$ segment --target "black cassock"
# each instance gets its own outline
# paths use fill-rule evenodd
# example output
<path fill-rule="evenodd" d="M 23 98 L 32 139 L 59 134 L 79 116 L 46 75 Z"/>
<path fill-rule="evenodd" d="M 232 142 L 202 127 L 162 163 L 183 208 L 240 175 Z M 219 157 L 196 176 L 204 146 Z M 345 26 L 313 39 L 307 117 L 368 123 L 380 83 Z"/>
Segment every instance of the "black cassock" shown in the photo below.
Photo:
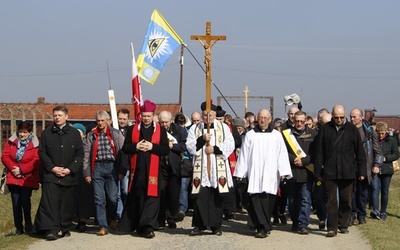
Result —
<path fill-rule="evenodd" d="M 222 225 L 223 212 L 222 205 L 223 200 L 219 193 L 218 188 L 206 187 L 201 186 L 199 193 L 195 196 L 194 207 L 194 213 L 192 222 L 192 226 L 202 228 L 206 227 L 215 228 L 220 228 Z"/>
<path fill-rule="evenodd" d="M 123 152 L 127 154 L 137 154 L 137 162 L 132 185 L 127 198 L 119 224 L 119 230 L 123 232 L 132 232 L 136 230 L 141 230 L 150 227 L 154 229 L 158 229 L 159 198 L 159 197 L 147 196 L 150 161 L 150 152 L 136 151 L 136 143 L 132 143 L 132 136 L 133 126 L 131 126 L 128 131 L 123 148 Z M 165 128 L 161 127 L 160 144 L 158 145 L 153 144 L 152 154 L 153 153 L 160 156 L 168 155 L 169 151 L 168 140 Z M 141 123 L 139 142 L 143 139 L 150 142 L 154 129 L 153 125 L 147 128 L 145 128 Z"/>

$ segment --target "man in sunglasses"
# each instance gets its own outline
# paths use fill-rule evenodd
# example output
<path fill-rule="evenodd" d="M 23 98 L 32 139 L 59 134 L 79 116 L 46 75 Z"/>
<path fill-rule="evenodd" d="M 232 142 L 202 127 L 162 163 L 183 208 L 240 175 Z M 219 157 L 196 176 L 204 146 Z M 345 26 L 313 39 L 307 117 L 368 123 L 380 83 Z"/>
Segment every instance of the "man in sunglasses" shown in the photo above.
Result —
<path fill-rule="evenodd" d="M 315 158 L 314 160 L 315 176 L 319 180 L 325 182 L 326 194 L 326 208 L 328 216 L 327 226 L 328 230 L 327 237 L 335 237 L 338 231 L 343 234 L 349 233 L 348 224 L 351 213 L 351 203 L 354 189 L 353 188 L 356 177 L 360 180 L 365 179 L 367 175 L 366 156 L 362 145 L 362 141 L 360 135 L 356 126 L 350 122 L 346 120 L 346 112 L 344 106 L 340 105 L 335 105 L 332 110 L 332 120 L 321 127 L 316 143 Z"/>

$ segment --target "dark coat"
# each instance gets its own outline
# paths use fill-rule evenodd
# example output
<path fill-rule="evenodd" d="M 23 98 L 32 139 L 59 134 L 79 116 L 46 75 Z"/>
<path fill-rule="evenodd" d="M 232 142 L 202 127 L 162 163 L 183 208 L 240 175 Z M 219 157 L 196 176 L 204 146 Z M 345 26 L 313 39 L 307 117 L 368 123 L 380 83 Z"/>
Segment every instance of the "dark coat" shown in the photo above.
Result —
<path fill-rule="evenodd" d="M 345 179 L 354 179 L 358 176 L 367 176 L 366 157 L 359 132 L 355 125 L 347 121 L 337 130 L 336 126 L 333 120 L 323 125 L 319 131 L 318 138 L 316 141 L 314 166 L 315 168 L 315 177 L 323 177 L 323 179 L 332 179 L 336 180 Z"/>
<path fill-rule="evenodd" d="M 41 171 L 42 183 L 56 183 L 65 186 L 72 186 L 78 184 L 78 172 L 82 170 L 84 152 L 82 140 L 79 132 L 68 124 L 66 124 L 62 130 L 62 132 L 59 132 L 57 127 L 54 126 L 48 127 L 42 132 L 39 145 L 39 156 L 42 162 Z M 50 171 L 56 166 L 68 168 L 72 173 L 64 177 L 58 177 Z"/>
<path fill-rule="evenodd" d="M 170 131 L 168 131 L 177 141 L 178 143 L 173 144 L 173 146 L 170 152 L 167 157 L 163 157 L 162 156 L 163 160 L 162 164 L 166 167 L 171 167 L 173 172 L 175 175 L 179 175 L 179 170 L 180 164 L 183 154 L 183 153 L 187 151 L 186 146 L 187 132 L 185 128 L 174 123 L 172 123 L 170 127 Z"/>
<path fill-rule="evenodd" d="M 382 164 L 383 158 L 382 152 L 379 143 L 378 135 L 377 134 L 373 129 L 367 122 L 368 121 L 363 120 L 362 123 L 362 127 L 364 131 L 365 135 L 365 137 L 362 143 L 363 143 L 363 147 L 366 154 L 368 182 L 370 183 L 372 180 L 372 167 L 376 165 L 376 166 L 380 166 Z"/>
<path fill-rule="evenodd" d="M 307 156 L 301 159 L 303 166 L 301 167 L 294 165 L 294 159 L 298 157 L 290 146 L 287 140 L 284 135 L 283 137 L 285 141 L 287 149 L 288 149 L 289 161 L 290 162 L 293 175 L 293 179 L 287 180 L 289 181 L 302 182 L 306 182 L 313 179 L 313 174 L 308 170 L 304 167 L 312 163 L 312 156 L 313 152 L 312 151 L 314 139 L 317 135 L 317 131 L 306 126 L 303 131 L 298 131 L 292 127 L 291 130 L 299 145 Z"/>
<path fill-rule="evenodd" d="M 381 148 L 382 148 L 382 152 L 385 158 L 384 164 L 383 162 L 380 170 L 380 174 L 393 174 L 394 172 L 393 165 L 393 161 L 396 161 L 400 156 L 399 150 L 398 148 L 397 141 L 394 137 L 390 136 L 387 136 L 384 140 L 380 142 Z"/>

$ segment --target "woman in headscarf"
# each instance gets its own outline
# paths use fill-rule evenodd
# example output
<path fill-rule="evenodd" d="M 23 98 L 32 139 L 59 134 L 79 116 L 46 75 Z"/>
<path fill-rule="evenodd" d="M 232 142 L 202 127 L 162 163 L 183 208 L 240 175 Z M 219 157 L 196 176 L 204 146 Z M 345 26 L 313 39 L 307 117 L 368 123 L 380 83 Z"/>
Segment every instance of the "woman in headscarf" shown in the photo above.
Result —
<path fill-rule="evenodd" d="M 32 134 L 32 123 L 24 121 L 19 124 L 16 132 L 8 140 L 2 153 L 2 161 L 7 169 L 7 184 L 10 189 L 13 209 L 14 223 L 16 228 L 15 235 L 19 235 L 32 230 L 31 209 L 31 200 L 32 190 L 37 190 L 39 187 L 39 170 L 40 160 L 38 154 L 38 149 L 39 141 L 36 135 Z M 25 232 L 23 225 L 23 219 L 25 222 Z"/>

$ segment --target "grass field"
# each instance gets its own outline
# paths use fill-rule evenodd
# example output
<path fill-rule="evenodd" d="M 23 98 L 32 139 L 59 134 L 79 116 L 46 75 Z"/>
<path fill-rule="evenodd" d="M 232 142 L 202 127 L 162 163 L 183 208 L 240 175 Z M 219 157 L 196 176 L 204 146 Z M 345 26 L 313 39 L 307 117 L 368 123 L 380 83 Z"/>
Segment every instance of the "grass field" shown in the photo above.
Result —
<path fill-rule="evenodd" d="M 397 233 L 400 232 L 400 172 L 396 172 L 393 176 L 390 188 L 390 195 L 388 209 L 388 217 L 387 221 L 375 220 L 369 217 L 369 211 L 368 209 L 367 224 L 356 226 L 361 230 L 366 239 L 368 239 L 373 249 L 399 249 L 398 245 L 399 239 Z M 15 236 L 13 235 L 15 230 L 13 222 L 11 199 L 9 195 L 0 195 L 0 249 L 23 249 L 37 239 L 25 235 Z M 32 218 L 34 218 L 40 198 L 40 190 L 33 192 L 32 201 Z"/>

